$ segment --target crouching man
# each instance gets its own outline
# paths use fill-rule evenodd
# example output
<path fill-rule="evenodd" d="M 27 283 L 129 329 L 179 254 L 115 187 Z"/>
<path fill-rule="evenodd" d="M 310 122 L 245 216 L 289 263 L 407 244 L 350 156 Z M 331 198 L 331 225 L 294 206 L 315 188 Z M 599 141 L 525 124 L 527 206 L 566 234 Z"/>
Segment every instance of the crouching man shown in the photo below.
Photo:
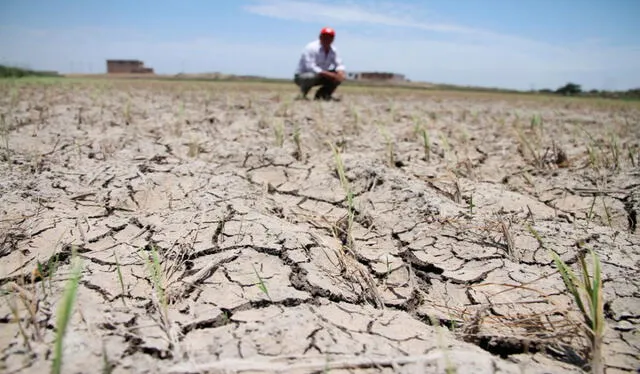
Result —
<path fill-rule="evenodd" d="M 321 30 L 318 40 L 309 43 L 305 47 L 300 58 L 298 66 L 294 76 L 294 81 L 301 91 L 299 99 L 307 99 L 307 95 L 313 86 L 320 86 L 315 95 L 314 100 L 339 100 L 332 96 L 335 90 L 345 78 L 345 68 L 336 48 L 332 46 L 335 36 L 335 31 L 331 28 L 326 27 Z"/>

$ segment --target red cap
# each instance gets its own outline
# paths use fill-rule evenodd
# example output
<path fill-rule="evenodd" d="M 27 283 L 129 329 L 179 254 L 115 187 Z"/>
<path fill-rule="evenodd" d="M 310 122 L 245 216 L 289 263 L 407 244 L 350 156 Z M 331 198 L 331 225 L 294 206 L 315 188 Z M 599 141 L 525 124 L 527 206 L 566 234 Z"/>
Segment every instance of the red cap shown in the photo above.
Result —
<path fill-rule="evenodd" d="M 320 33 L 322 35 L 328 35 L 335 36 L 335 31 L 334 29 L 329 27 L 326 27 L 322 29 Z"/>

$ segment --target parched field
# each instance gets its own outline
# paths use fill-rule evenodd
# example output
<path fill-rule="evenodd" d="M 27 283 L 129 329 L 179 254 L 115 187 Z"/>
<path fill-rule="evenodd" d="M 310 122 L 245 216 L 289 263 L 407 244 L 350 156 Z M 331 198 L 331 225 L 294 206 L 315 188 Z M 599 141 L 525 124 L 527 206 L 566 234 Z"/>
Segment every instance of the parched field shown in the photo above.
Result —
<path fill-rule="evenodd" d="M 0 84 L 0 372 L 44 373 L 58 362 L 65 373 L 367 372 L 444 373 L 587 373 L 601 356 L 607 373 L 635 372 L 640 366 L 640 237 L 637 230 L 640 196 L 640 104 L 555 97 L 341 87 L 341 103 L 294 101 L 294 85 L 232 83 L 75 80 Z M 581 278 L 581 260 L 594 275 L 592 249 L 600 262 L 592 312 L 587 301 L 584 315 L 563 281 L 554 252 Z M 602 342 L 585 327 L 604 325 Z"/>

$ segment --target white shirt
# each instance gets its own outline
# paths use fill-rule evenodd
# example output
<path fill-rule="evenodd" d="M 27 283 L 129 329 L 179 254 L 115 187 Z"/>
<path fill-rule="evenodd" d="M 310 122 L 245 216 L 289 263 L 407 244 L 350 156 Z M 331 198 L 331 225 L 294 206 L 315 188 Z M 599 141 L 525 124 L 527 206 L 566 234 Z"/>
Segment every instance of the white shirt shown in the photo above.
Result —
<path fill-rule="evenodd" d="M 334 69 L 337 70 L 345 70 L 345 66 L 344 66 L 336 48 L 332 45 L 328 54 L 323 50 L 319 40 L 315 40 L 315 41 L 308 43 L 303 50 L 296 72 L 298 74 L 312 72 L 319 73 L 322 71 Z"/>

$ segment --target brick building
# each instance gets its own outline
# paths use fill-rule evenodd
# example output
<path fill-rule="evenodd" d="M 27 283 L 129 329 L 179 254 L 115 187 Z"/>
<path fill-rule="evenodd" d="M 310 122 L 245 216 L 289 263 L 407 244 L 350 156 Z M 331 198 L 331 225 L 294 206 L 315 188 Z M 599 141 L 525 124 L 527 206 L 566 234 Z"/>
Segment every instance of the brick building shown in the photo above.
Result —
<path fill-rule="evenodd" d="M 140 73 L 153 74 L 154 72 L 152 68 L 145 67 L 143 62 L 138 60 L 107 60 L 107 73 Z"/>
<path fill-rule="evenodd" d="M 406 81 L 405 75 L 393 73 L 387 72 L 347 72 L 347 78 L 351 80 L 374 81 Z"/>

